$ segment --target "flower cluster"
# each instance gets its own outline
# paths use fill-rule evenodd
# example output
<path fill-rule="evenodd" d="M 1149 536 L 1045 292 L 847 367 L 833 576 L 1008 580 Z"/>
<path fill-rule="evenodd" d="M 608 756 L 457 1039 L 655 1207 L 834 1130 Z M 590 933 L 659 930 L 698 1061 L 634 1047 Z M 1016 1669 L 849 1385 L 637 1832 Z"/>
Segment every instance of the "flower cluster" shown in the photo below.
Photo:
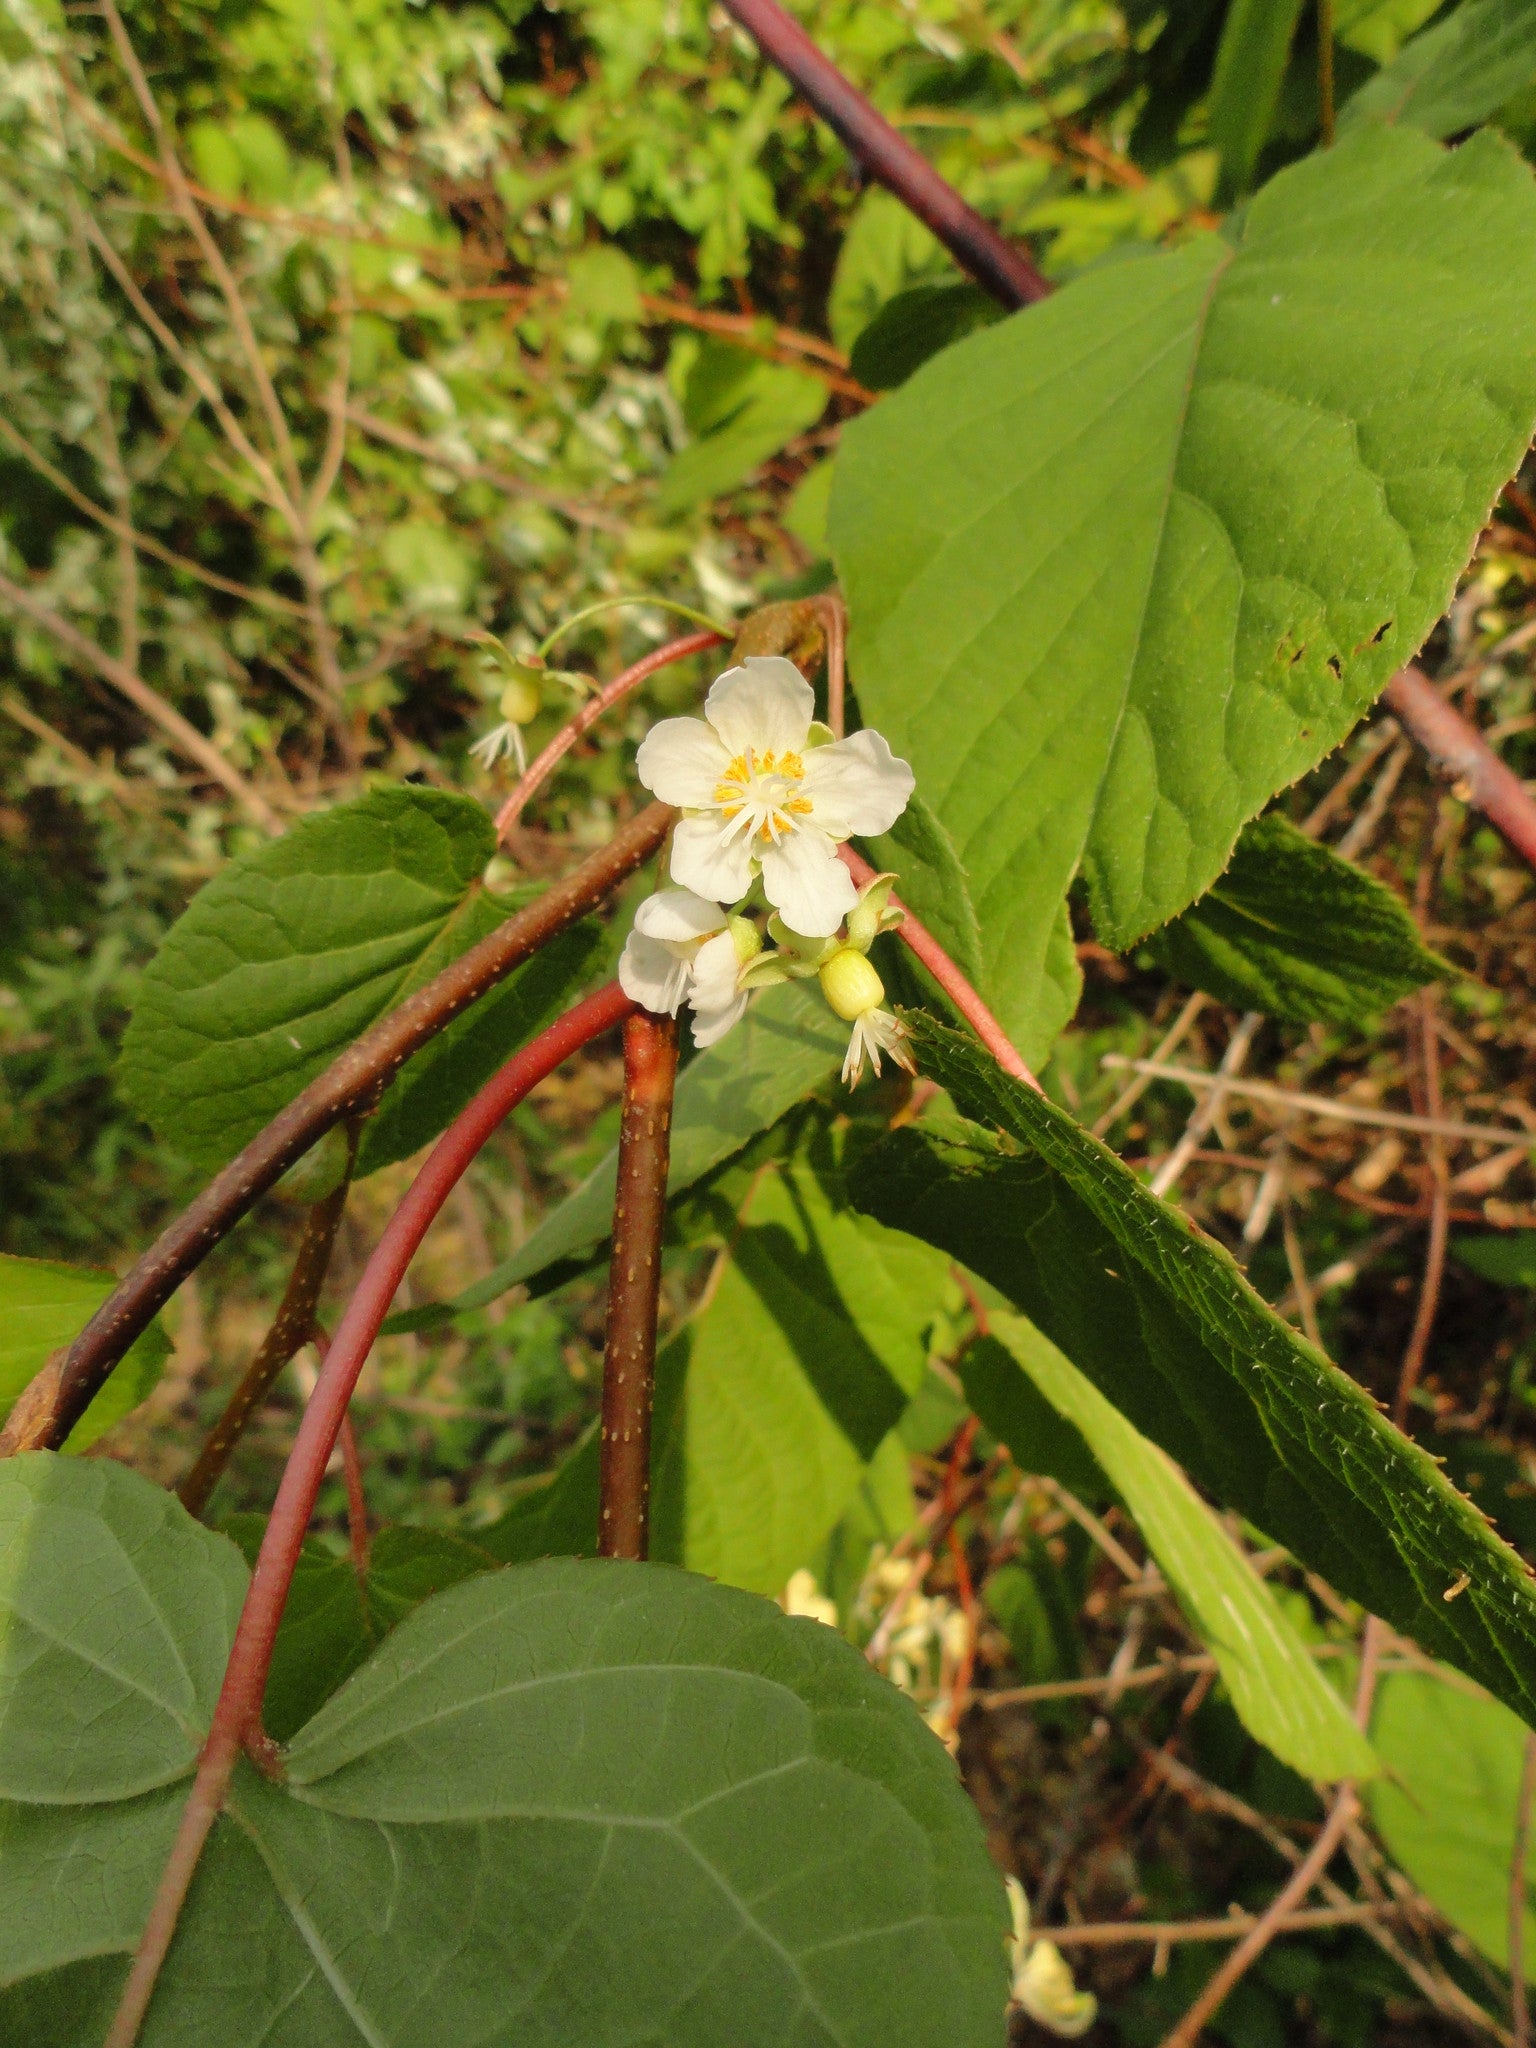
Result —
<path fill-rule="evenodd" d="M 911 1070 L 902 1025 L 882 1007 L 884 986 L 867 956 L 877 933 L 900 921 L 888 903 L 894 875 L 880 875 L 859 890 L 836 850 L 850 836 L 886 832 L 904 809 L 915 784 L 911 769 L 870 729 L 841 740 L 814 720 L 813 692 L 793 663 L 780 656 L 752 656 L 714 681 L 701 718 L 669 718 L 652 729 L 639 750 L 637 772 L 646 788 L 684 812 L 672 839 L 670 882 L 641 905 L 620 962 L 618 978 L 627 995 L 653 1012 L 675 1015 L 686 1001 L 692 1011 L 695 1043 L 714 1044 L 740 1019 L 753 990 L 787 979 L 816 979 L 833 1012 L 853 1027 L 843 1077 L 852 1086 L 868 1058 L 878 1075 L 883 1052 Z"/>

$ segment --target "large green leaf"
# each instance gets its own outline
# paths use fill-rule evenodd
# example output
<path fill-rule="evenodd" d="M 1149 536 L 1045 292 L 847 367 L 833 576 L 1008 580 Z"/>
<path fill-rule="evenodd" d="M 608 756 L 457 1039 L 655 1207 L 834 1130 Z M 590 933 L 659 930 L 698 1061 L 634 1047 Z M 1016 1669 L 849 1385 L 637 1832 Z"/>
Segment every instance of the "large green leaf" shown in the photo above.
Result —
<path fill-rule="evenodd" d="M 777 1594 L 795 1569 L 810 1563 L 849 1504 L 923 1378 L 928 1332 L 950 1286 L 950 1261 L 926 1246 L 848 1209 L 834 1162 L 800 1156 L 768 1164 L 756 1176 L 739 1209 L 720 1219 L 725 1244 L 701 1309 L 658 1356 L 653 1453 L 653 1555 L 750 1590 Z M 598 1448 L 594 1432 L 547 1486 L 529 1494 L 479 1540 L 498 1555 L 518 1558 L 596 1548 Z"/>
<path fill-rule="evenodd" d="M 419 1607 L 292 1742 L 281 1787 L 241 1767 L 205 1853 L 147 2018 L 142 2047 L 461 2048 L 464 2042 L 740 2047 L 982 2048 L 998 2039 L 1004 1997 L 1002 1889 L 950 1760 L 910 1704 L 829 1628 L 785 1618 L 769 1603 L 663 1567 L 567 1561 L 483 1574 Z M 120 1471 L 106 1515 L 92 1468 L 34 1453 L 5 1474 L 4 1557 L 14 1606 L 47 1609 L 53 1624 L 40 1688 L 32 1644 L 0 1668 L 4 1754 L 38 1761 L 5 1777 L 0 1814 L 0 2036 L 45 2048 L 80 2048 L 101 2038 L 163 1860 L 190 1772 L 229 1635 L 240 1560 L 144 1480 Z M 79 1577 L 78 1598 L 60 1610 L 59 1572 Z M 182 1686 L 169 1717 L 158 1694 Z"/>
<path fill-rule="evenodd" d="M 1111 1480 L 1197 1633 L 1212 1651 L 1237 1713 L 1252 1734 L 1294 1769 L 1315 1780 L 1367 1776 L 1378 1768 L 1373 1752 L 1275 1599 L 1221 1525 L 1164 1452 L 1142 1435 L 1055 1346 L 1025 1319 L 996 1313 L 990 1328 L 1046 1400 L 1077 1429 Z"/>
<path fill-rule="evenodd" d="M 1340 1589 L 1478 1679 L 1527 1718 L 1536 1718 L 1536 1588 L 1522 1563 L 1424 1451 L 1394 1430 L 1368 1395 L 1280 1319 L 1253 1290 L 1227 1252 L 1166 1203 L 1064 1111 L 1004 1075 L 972 1041 L 920 1017 L 911 1019 L 923 1068 L 950 1088 L 965 1112 L 1008 1134 L 1000 1141 L 981 1126 L 955 1142 L 901 1130 L 863 1159 L 851 1183 L 855 1201 L 882 1220 L 946 1248 L 1004 1292 L 1140 1430 L 1170 1453 L 1198 1483 L 1248 1517 Z"/>
<path fill-rule="evenodd" d="M 1341 133 L 1367 121 L 1398 123 L 1440 138 L 1455 135 L 1486 119 L 1536 79 L 1536 4 L 1531 0 L 1470 0 L 1447 17 L 1410 39 L 1387 66 L 1352 96 L 1340 114 Z"/>
<path fill-rule="evenodd" d="M 836 1068 L 846 1049 L 847 1031 L 816 992 L 787 983 L 756 996 L 741 1023 L 722 1040 L 693 1059 L 679 1077 L 674 1105 L 668 1187 L 674 1199 L 772 1124 Z M 482 1307 L 515 1285 L 535 1280 L 602 1245 L 610 1234 L 618 1156 L 614 1147 L 510 1258 L 447 1304 L 401 1314 L 388 1328 L 422 1327 L 451 1313 Z"/>
<path fill-rule="evenodd" d="M 0 1254 L 0 1418 L 7 1414 L 19 1395 L 55 1350 L 71 1342 L 118 1283 L 110 1272 Z M 148 1395 L 159 1378 L 171 1346 L 158 1317 L 136 1341 L 71 1432 L 66 1448 L 77 1452 L 92 1443 Z"/>
<path fill-rule="evenodd" d="M 1224 867 L 1242 822 L 1344 736 L 1442 611 L 1497 490 L 1522 457 L 1536 415 L 1536 361 L 1529 348 L 1529 305 L 1536 286 L 1536 192 L 1527 167 L 1491 134 L 1449 155 L 1416 134 L 1375 128 L 1276 177 L 1222 234 L 1085 274 L 1044 303 L 947 350 L 846 430 L 833 488 L 830 534 L 852 615 L 852 664 L 863 714 L 910 760 L 965 864 L 986 944 L 986 993 L 1006 1024 L 1030 1012 L 1066 890 L 1081 865 L 1099 938 L 1121 948 L 1183 909 Z"/>
<path fill-rule="evenodd" d="M 1526 1729 L 1502 1704 L 1472 1691 L 1452 1673 L 1390 1671 L 1379 1680 L 1371 1732 L 1387 1774 L 1369 1789 L 1371 1818 L 1394 1859 L 1450 1922 L 1500 1967 L 1509 1968 L 1509 1894 Z M 1536 1916 L 1527 1902 L 1523 1945 L 1526 1976 L 1536 1982 Z"/>
<path fill-rule="evenodd" d="M 359 800 L 307 818 L 278 840 L 231 862 L 203 889 L 171 930 L 145 973 L 118 1071 L 123 1094 L 164 1140 L 206 1170 L 222 1165 L 370 1025 L 496 926 L 510 907 L 487 897 L 480 878 L 496 847 L 492 824 L 479 804 L 450 792 L 384 785 Z M 431 1137 L 556 1002 L 589 958 L 586 940 L 570 934 L 544 957 L 529 962 L 411 1061 L 386 1096 L 361 1154 L 364 1171 L 404 1155 Z"/>
<path fill-rule="evenodd" d="M 1173 976 L 1234 1006 L 1300 1022 L 1320 1019 L 1352 1023 L 1377 1014 L 1414 989 L 1455 973 L 1447 962 L 1424 945 L 1410 913 L 1387 888 L 1273 813 L 1245 826 L 1227 870 L 1207 894 L 1153 939 L 1154 948 Z"/>

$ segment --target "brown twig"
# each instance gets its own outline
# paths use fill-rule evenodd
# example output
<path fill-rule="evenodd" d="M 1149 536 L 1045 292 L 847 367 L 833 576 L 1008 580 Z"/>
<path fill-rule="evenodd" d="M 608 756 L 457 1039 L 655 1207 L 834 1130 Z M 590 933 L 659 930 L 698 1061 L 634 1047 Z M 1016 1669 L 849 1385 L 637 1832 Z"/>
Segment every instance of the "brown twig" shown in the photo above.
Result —
<path fill-rule="evenodd" d="M 143 678 L 22 585 L 0 573 L 0 600 L 25 616 L 127 699 L 208 777 L 222 786 L 266 832 L 281 830 L 280 820 L 265 799 L 226 759 L 221 752 Z"/>
<path fill-rule="evenodd" d="M 828 725 L 837 738 L 843 738 L 845 727 L 847 607 L 840 595 L 834 592 L 818 600 L 825 628 Z"/>
<path fill-rule="evenodd" d="M 793 367 L 819 379 L 831 390 L 864 406 L 873 403 L 879 395 L 847 374 L 846 358 L 829 342 L 749 316 L 697 308 L 688 303 L 644 293 L 640 301 L 645 312 L 657 319 L 728 337 L 744 350 L 773 362 Z"/>
<path fill-rule="evenodd" d="M 556 511 L 572 522 L 615 533 L 625 532 L 628 523 L 619 517 L 580 504 L 531 481 L 472 458 L 462 457 L 425 437 L 398 426 L 365 409 L 348 402 L 345 418 L 373 439 L 429 461 L 468 480 L 486 482 L 512 496 L 525 496 Z"/>
<path fill-rule="evenodd" d="M 1431 1187 L 1431 1202 L 1423 1274 L 1412 1328 L 1402 1362 L 1391 1416 L 1399 1430 L 1406 1429 L 1409 1408 L 1422 1371 L 1439 1304 L 1448 1243 L 1450 1201 L 1449 1182 L 1444 1143 L 1438 1130 L 1426 1134 L 1426 1155 Z M 1431 1123 L 1439 1123 L 1442 1104 L 1438 1034 L 1435 1027 L 1433 991 L 1421 991 L 1412 1006 L 1419 1028 L 1426 1105 Z"/>
<path fill-rule="evenodd" d="M 676 813 L 655 803 L 619 829 L 612 839 L 526 909 L 513 916 L 367 1031 L 253 1140 L 144 1253 L 56 1365 L 52 1361 L 21 1396 L 0 1438 L 0 1456 L 28 1448 L 58 1447 L 128 1347 L 184 1279 L 269 1187 L 334 1124 L 368 1106 L 411 1056 L 523 961 L 589 911 L 658 849 Z"/>
<path fill-rule="evenodd" d="M 1479 809 L 1528 865 L 1536 869 L 1536 804 L 1517 775 L 1503 763 L 1474 727 L 1447 703 L 1427 676 L 1413 664 L 1399 670 L 1387 686 L 1383 700 L 1437 766 L 1456 786 L 1454 792 Z"/>
<path fill-rule="evenodd" d="M 862 168 L 890 190 L 949 249 L 961 266 L 1006 304 L 1020 307 L 1044 297 L 1051 287 L 1032 261 L 971 208 L 820 51 L 805 32 L 775 0 L 726 0 L 727 9 L 846 145 Z"/>
<path fill-rule="evenodd" d="M 624 1027 L 624 1094 L 618 1156 L 601 1415 L 598 1550 L 604 1557 L 643 1560 L 648 1556 L 651 1424 L 656 1334 L 673 1097 L 678 1057 L 678 1021 L 641 1010 L 628 1017 Z"/>
<path fill-rule="evenodd" d="M 1230 1915 L 1185 1921 L 1106 1923 L 1052 1926 L 1035 1929 L 1036 1938 L 1049 1940 L 1057 1947 L 1105 1947 L 1139 1943 L 1170 1943 L 1236 1940 L 1256 1930 L 1261 1916 L 1233 1911 Z M 1280 1916 L 1272 1931 L 1277 1934 L 1364 1924 L 1407 1914 L 1407 1908 L 1393 1901 L 1303 1909 Z"/>
<path fill-rule="evenodd" d="M 267 1397 L 282 1370 L 312 1336 L 316 1311 L 350 1186 L 351 1161 L 355 1156 L 357 1132 L 353 1129 L 347 1175 L 334 1191 L 309 1208 L 293 1265 L 277 1314 L 204 1446 L 176 1491 L 183 1505 L 194 1518 L 201 1516 L 243 1433 Z"/>

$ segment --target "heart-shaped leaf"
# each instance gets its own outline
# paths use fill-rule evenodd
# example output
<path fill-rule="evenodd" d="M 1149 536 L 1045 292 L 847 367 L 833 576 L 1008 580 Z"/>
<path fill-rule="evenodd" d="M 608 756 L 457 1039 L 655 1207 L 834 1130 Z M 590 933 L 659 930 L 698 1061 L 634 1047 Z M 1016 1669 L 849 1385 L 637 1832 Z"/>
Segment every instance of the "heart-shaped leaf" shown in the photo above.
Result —
<path fill-rule="evenodd" d="M 241 1767 L 199 1869 L 145 2023 L 141 2047 L 463 2048 L 464 2042 L 674 2048 L 995 2048 L 1006 1994 L 1003 1892 L 949 1757 L 910 1704 L 830 1628 L 787 1618 L 768 1602 L 665 1567 L 568 1560 L 482 1574 L 421 1605 L 291 1743 L 281 1786 Z M 0 1677 L 0 2037 L 38 2048 L 85 2048 L 102 2038 L 186 1791 L 163 1780 L 192 1766 L 244 1572 L 235 1552 L 136 1475 L 31 1453 L 0 1477 L 0 1566 L 8 1619 Z M 23 1638 L 16 1619 L 46 1603 L 54 1625 L 47 1645 Z M 61 1571 L 79 1590 L 61 1609 Z"/>

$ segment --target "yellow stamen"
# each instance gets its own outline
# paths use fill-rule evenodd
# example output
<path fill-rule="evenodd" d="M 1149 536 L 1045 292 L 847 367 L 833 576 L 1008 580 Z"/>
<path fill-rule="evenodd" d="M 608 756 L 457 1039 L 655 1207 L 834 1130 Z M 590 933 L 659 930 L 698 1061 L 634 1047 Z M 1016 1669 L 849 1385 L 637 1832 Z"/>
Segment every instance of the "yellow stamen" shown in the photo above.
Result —
<path fill-rule="evenodd" d="M 802 759 L 797 753 L 787 750 L 779 764 L 778 773 L 790 779 L 803 779 L 804 767 Z"/>
<path fill-rule="evenodd" d="M 810 815 L 815 807 L 810 799 L 802 797 L 794 797 L 786 800 L 782 807 L 783 811 L 798 815 Z"/>

